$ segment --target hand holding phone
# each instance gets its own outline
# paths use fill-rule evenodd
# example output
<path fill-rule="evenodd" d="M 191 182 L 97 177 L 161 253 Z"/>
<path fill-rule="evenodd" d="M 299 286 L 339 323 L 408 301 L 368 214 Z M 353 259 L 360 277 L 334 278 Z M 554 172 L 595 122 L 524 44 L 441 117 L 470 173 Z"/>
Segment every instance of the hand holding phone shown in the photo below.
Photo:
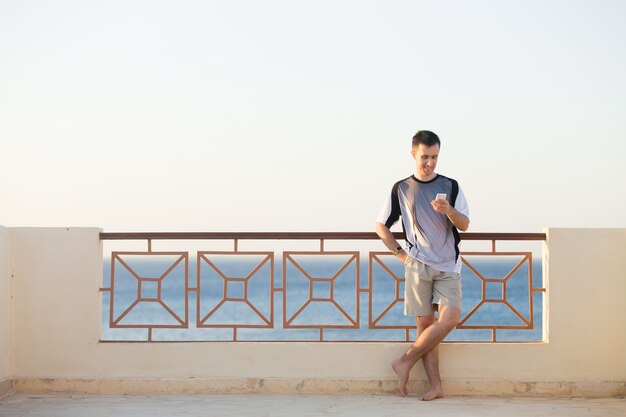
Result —
<path fill-rule="evenodd" d="M 435 211 L 441 214 L 447 215 L 449 213 L 451 205 L 450 204 L 446 199 L 447 195 L 446 193 L 437 193 L 435 198 L 431 203 L 432 206 Z"/>

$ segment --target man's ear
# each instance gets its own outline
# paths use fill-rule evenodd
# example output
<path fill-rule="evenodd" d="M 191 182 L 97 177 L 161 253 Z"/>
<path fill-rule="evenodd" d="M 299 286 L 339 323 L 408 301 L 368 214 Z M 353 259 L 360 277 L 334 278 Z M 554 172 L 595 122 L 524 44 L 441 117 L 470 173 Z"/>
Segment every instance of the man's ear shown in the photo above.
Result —
<path fill-rule="evenodd" d="M 414 147 L 412 147 L 411 152 L 412 158 L 415 159 L 416 159 L 416 148 Z"/>

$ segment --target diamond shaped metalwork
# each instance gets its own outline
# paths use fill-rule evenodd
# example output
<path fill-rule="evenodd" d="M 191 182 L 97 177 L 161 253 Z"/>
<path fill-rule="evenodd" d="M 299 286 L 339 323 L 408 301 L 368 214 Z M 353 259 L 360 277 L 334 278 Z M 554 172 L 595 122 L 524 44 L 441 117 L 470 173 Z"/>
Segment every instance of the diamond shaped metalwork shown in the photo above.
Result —
<path fill-rule="evenodd" d="M 274 305 L 273 301 L 274 283 L 274 252 L 248 252 L 200 251 L 197 254 L 197 287 L 198 291 L 196 327 L 201 328 L 221 327 L 226 328 L 274 328 Z M 248 291 L 250 282 L 267 263 L 270 268 L 268 280 L 269 306 L 270 314 L 264 314 L 259 306 L 255 306 L 251 299 Z M 248 273 L 242 276 L 229 276 L 217 265 L 216 261 L 211 259 L 212 256 L 225 257 L 250 256 L 264 256 Z M 205 308 L 202 301 L 202 269 L 206 265 L 223 280 L 223 293 L 217 304 Z M 235 312 L 238 316 L 247 314 L 261 320 L 261 324 L 251 324 L 248 319 L 242 322 L 232 321 L 227 323 L 221 322 L 221 318 L 216 318 L 221 311 L 228 308 Z"/>
<path fill-rule="evenodd" d="M 370 270 L 369 275 L 369 328 L 374 329 L 408 329 L 412 327 L 408 325 L 395 324 L 391 325 L 381 323 L 382 320 L 388 317 L 388 313 L 394 308 L 403 308 L 404 298 L 404 293 L 403 286 L 406 279 L 397 275 L 390 269 L 388 265 L 383 262 L 382 258 L 386 257 L 390 258 L 393 256 L 387 252 L 370 252 L 369 267 Z M 376 304 L 374 299 L 377 295 L 374 290 L 373 273 L 373 268 L 375 264 L 379 265 L 387 274 L 383 275 L 389 277 L 393 282 L 394 290 L 390 301 L 384 309 L 374 318 L 373 306 Z M 396 262 L 396 258 L 392 258 Z"/>
<path fill-rule="evenodd" d="M 533 310 L 532 295 L 533 291 L 532 274 L 532 252 L 509 252 L 505 253 L 481 252 L 475 252 L 473 253 L 466 253 L 462 258 L 464 265 L 472 271 L 481 282 L 482 288 L 482 297 L 474 307 L 462 318 L 457 326 L 458 329 L 491 329 L 494 333 L 495 340 L 495 329 L 532 329 L 534 325 L 533 322 Z M 470 255 L 475 256 L 485 255 L 490 257 L 497 256 L 522 256 L 519 261 L 504 277 L 498 278 L 487 278 L 473 265 L 465 257 Z M 527 264 L 528 270 L 529 309 L 527 318 L 511 304 L 507 297 L 507 285 L 509 281 L 524 264 Z M 504 306 L 520 320 L 524 324 L 518 325 L 497 325 L 493 324 L 475 325 L 467 325 L 468 321 L 478 313 L 481 309 L 494 304 L 500 304 Z M 502 286 L 502 296 L 499 298 L 492 298 L 488 296 L 488 286 L 497 284 Z"/>
<path fill-rule="evenodd" d="M 359 268 L 360 253 L 358 251 L 340 252 L 322 251 L 318 252 L 283 252 L 283 328 L 295 328 L 354 329 L 359 328 L 359 290 L 358 285 L 360 273 Z M 287 301 L 289 297 L 289 289 L 287 283 L 287 264 L 293 265 L 309 282 L 309 294 L 305 302 L 290 316 L 288 312 Z M 335 272 L 331 276 L 319 277 L 312 276 L 294 257 L 314 257 L 335 256 L 338 255 L 345 255 L 349 256 L 348 260 Z M 355 268 L 354 294 L 356 307 L 354 315 L 350 315 L 339 303 L 336 298 L 337 285 L 335 285 L 336 281 L 346 269 L 354 262 Z M 345 319 L 347 324 L 331 324 L 327 323 L 301 324 L 295 324 L 302 314 L 321 306 L 327 307 L 332 306 L 339 315 Z M 324 292 L 323 287 L 328 288 L 328 297 Z"/>
<path fill-rule="evenodd" d="M 186 288 L 188 281 L 188 252 L 112 252 L 111 265 L 111 279 L 110 328 L 188 328 L 187 305 L 188 301 L 186 291 L 184 295 L 185 311 L 183 317 L 175 313 L 174 309 L 163 299 L 163 283 L 177 267 L 182 262 L 185 270 L 184 281 Z M 116 268 L 121 268 L 130 274 L 137 282 L 136 298 L 127 306 L 121 314 L 115 316 L 116 302 L 120 295 L 116 293 Z M 168 256 L 176 257 L 170 266 L 159 277 L 144 277 L 141 272 L 130 266 L 127 257 L 138 256 L 146 260 Z M 148 322 L 123 323 L 131 314 L 138 311 L 142 306 L 165 314 L 160 314 L 174 320 L 178 324 L 172 324 Z"/>

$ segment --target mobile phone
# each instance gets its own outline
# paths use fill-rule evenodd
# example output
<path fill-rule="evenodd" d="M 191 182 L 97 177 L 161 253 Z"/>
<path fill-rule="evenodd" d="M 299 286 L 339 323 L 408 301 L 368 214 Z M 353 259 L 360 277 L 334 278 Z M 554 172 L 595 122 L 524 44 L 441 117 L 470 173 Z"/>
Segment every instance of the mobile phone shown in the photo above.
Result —
<path fill-rule="evenodd" d="M 443 199 L 445 200 L 447 196 L 447 194 L 445 193 L 439 193 L 436 195 L 436 199 Z"/>

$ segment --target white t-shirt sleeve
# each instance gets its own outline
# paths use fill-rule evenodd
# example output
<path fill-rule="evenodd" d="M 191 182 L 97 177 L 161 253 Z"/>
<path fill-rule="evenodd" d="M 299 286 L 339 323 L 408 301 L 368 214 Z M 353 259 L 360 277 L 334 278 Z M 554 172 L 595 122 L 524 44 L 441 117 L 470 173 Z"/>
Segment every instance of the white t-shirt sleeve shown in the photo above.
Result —
<path fill-rule="evenodd" d="M 378 216 L 376 222 L 384 224 L 389 228 L 399 220 L 400 216 L 399 204 L 397 200 L 397 196 L 395 188 L 388 194 L 383 206 Z M 393 199 L 395 198 L 395 205 Z"/>
<path fill-rule="evenodd" d="M 457 197 L 454 206 L 456 210 L 457 210 L 464 215 L 469 219 L 469 209 L 467 201 L 464 194 L 462 190 L 459 185 L 459 189 Z"/>
<path fill-rule="evenodd" d="M 391 195 L 389 194 L 384 203 L 379 213 L 376 221 L 379 223 L 386 224 L 389 217 L 391 213 Z"/>

